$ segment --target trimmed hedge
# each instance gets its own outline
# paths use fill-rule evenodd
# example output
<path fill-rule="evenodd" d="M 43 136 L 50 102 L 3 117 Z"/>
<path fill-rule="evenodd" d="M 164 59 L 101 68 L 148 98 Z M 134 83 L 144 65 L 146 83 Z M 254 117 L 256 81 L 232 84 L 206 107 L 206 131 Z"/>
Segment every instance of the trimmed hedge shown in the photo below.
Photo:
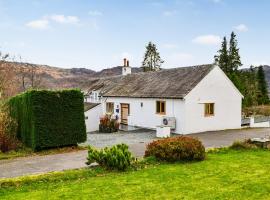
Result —
<path fill-rule="evenodd" d="M 198 139 L 186 136 L 182 136 L 178 137 L 175 137 L 157 140 L 152 142 L 148 144 L 145 153 L 145 157 L 154 156 L 156 159 L 170 162 L 181 161 L 189 161 L 198 160 L 196 161 L 204 160 L 205 156 L 205 148 L 202 143 Z"/>
<path fill-rule="evenodd" d="M 26 146 L 30 147 L 34 150 L 38 150 L 53 147 L 72 145 L 86 141 L 86 130 L 84 116 L 83 94 L 78 90 L 49 91 L 47 90 L 31 90 L 11 98 L 8 103 L 10 110 L 11 116 L 17 120 L 18 128 L 17 136 Z"/>

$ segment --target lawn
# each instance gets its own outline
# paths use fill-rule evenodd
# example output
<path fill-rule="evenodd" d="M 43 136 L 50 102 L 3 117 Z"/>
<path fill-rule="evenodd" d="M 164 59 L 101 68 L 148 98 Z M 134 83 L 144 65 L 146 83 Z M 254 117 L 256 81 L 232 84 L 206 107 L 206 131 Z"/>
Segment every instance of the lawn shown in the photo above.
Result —
<path fill-rule="evenodd" d="M 29 148 L 25 147 L 19 148 L 18 150 L 14 150 L 9 152 L 4 153 L 0 151 L 0 160 L 11 159 L 21 157 L 33 156 L 38 155 L 48 155 L 62 153 L 74 152 L 75 151 L 84 150 L 88 148 L 81 146 L 68 146 L 70 147 L 65 147 L 53 148 L 40 151 L 36 152 Z"/>
<path fill-rule="evenodd" d="M 149 165 L 145 168 L 137 171 L 130 171 L 122 173 L 112 172 L 108 172 L 98 169 L 90 169 L 76 170 L 35 177 L 29 177 L 18 179 L 11 179 L 7 182 L 2 184 L 5 188 L 0 189 L 0 199 L 68 199 L 170 199 L 269 199 L 270 189 L 270 151 L 258 150 L 251 150 L 241 151 L 227 150 L 217 153 L 208 153 L 205 161 L 200 162 L 186 163 L 164 164 Z M 15 186 L 6 186 L 8 185 L 17 185 Z"/>

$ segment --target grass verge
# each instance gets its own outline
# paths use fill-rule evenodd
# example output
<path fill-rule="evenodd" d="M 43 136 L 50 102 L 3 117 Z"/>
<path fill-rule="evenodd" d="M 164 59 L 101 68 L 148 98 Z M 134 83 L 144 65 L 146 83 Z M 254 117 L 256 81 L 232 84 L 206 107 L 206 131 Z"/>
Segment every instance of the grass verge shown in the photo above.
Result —
<path fill-rule="evenodd" d="M 0 181 L 1 186 L 0 193 L 1 200 L 8 199 L 268 199 L 270 191 L 270 175 L 269 171 L 270 165 L 270 151 L 261 149 L 251 150 L 239 150 L 223 149 L 219 151 L 212 151 L 207 153 L 207 160 L 200 162 L 185 162 L 169 164 L 170 163 L 144 163 L 142 167 L 137 170 L 130 170 L 123 173 L 105 171 L 99 167 L 91 169 L 72 170 L 64 172 L 52 173 L 46 175 L 32 176 L 14 179 L 4 179 Z"/>
<path fill-rule="evenodd" d="M 0 152 L 0 160 L 11 159 L 21 157 L 33 156 L 38 155 L 46 155 L 62 153 L 75 152 L 73 151 L 86 150 L 87 148 L 88 147 L 76 146 L 71 146 L 67 147 L 62 147 L 44 150 L 37 152 L 35 152 L 29 148 L 23 147 L 15 151 L 12 151 L 4 153 Z"/>

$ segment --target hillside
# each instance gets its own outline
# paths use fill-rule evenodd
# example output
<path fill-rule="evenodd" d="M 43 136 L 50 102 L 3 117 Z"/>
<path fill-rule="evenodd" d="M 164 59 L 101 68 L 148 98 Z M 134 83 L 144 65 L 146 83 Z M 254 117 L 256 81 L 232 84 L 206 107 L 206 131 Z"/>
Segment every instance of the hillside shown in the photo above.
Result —
<path fill-rule="evenodd" d="M 23 77 L 25 77 L 25 85 L 29 87 L 31 80 L 31 75 L 33 74 L 32 69 L 34 70 L 35 78 L 41 88 L 51 89 L 72 88 L 76 87 L 81 88 L 81 87 L 85 81 L 96 78 L 112 76 L 119 75 L 122 73 L 122 67 L 120 66 L 110 68 L 99 71 L 94 71 L 90 69 L 82 68 L 75 68 L 67 69 L 55 67 L 44 65 L 40 65 L 21 63 L 13 62 L 9 62 L 8 67 L 5 68 L 8 70 L 12 70 L 14 73 L 14 84 L 16 84 L 16 88 L 21 88 L 17 90 L 22 90 L 23 81 Z M 142 69 L 134 67 L 131 72 L 135 73 L 140 71 Z"/>

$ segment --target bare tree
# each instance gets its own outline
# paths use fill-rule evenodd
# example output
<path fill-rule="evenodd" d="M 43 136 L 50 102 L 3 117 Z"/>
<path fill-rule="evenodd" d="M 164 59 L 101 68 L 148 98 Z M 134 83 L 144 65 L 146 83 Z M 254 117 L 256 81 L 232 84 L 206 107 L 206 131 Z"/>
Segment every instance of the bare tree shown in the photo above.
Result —
<path fill-rule="evenodd" d="M 10 57 L 10 55 L 8 54 L 4 54 L 0 52 L 0 100 L 2 100 L 7 97 L 11 96 L 14 92 L 15 91 L 15 87 L 13 83 L 14 79 L 15 76 L 13 67 L 12 66 L 8 60 Z"/>
<path fill-rule="evenodd" d="M 41 80 L 41 76 L 38 72 L 38 66 L 34 64 L 28 63 L 26 63 L 27 68 L 28 66 L 29 73 L 30 87 L 33 89 L 39 89 L 41 86 L 42 81 Z"/>

